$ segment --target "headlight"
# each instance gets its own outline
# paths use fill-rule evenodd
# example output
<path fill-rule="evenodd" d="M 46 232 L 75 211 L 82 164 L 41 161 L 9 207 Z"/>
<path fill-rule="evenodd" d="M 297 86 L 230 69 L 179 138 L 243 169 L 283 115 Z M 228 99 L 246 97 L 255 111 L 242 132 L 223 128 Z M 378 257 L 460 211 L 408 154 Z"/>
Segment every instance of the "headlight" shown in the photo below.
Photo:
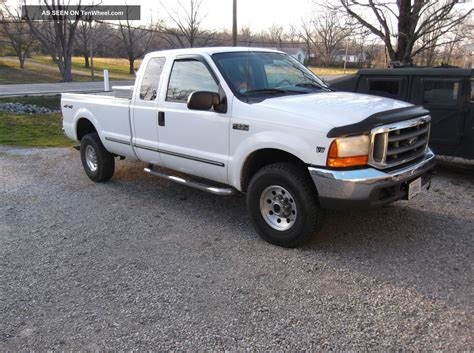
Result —
<path fill-rule="evenodd" d="M 332 167 L 345 167 L 365 165 L 368 163 L 369 143 L 369 135 L 361 135 L 352 137 L 336 138 L 331 144 L 328 155 L 327 166 Z"/>

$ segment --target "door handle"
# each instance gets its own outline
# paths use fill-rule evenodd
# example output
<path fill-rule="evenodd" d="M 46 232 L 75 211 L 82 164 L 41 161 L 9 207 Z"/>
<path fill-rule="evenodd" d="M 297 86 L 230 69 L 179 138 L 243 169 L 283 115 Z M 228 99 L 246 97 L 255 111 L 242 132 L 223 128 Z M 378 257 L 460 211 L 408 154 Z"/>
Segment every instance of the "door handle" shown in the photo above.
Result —
<path fill-rule="evenodd" d="M 163 112 L 158 112 L 158 125 L 161 126 L 165 126 L 165 113 Z"/>

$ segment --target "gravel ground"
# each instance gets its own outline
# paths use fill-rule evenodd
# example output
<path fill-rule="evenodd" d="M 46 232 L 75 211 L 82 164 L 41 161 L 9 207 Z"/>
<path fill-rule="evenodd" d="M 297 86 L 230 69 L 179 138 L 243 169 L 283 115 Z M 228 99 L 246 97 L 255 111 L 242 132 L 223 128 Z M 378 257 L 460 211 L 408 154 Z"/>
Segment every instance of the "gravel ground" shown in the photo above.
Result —
<path fill-rule="evenodd" d="M 261 241 L 251 227 L 246 214 L 244 196 L 222 198 L 170 183 L 144 174 L 142 162 L 120 162 L 113 180 L 104 184 L 94 184 L 83 173 L 78 153 L 71 149 L 14 149 L 2 147 L 0 153 L 0 351 L 12 350 L 195 349 L 261 350 L 290 349 L 358 350 L 362 349 L 473 350 L 473 291 L 474 177 L 471 170 L 461 174 L 443 169 L 438 172 L 431 189 L 409 202 L 402 201 L 384 208 L 365 212 L 330 212 L 319 237 L 301 249 L 282 249 Z"/>

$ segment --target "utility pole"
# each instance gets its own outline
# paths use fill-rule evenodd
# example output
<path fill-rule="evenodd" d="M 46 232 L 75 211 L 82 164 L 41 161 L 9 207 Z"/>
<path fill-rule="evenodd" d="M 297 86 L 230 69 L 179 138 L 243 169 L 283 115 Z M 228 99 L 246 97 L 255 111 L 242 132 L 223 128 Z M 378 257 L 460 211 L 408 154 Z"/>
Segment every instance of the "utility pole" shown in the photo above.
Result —
<path fill-rule="evenodd" d="M 233 41 L 233 45 L 234 47 L 237 46 L 237 0 L 233 0 L 233 26 L 232 31 Z"/>

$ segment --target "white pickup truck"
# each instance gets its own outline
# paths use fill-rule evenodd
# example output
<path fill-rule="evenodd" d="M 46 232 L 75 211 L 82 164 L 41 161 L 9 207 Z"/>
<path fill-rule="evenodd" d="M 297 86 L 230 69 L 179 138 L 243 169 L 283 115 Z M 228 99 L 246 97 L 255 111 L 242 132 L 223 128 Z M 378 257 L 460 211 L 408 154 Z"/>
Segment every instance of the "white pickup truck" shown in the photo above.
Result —
<path fill-rule="evenodd" d="M 145 172 L 219 195 L 229 195 L 239 192 L 246 193 L 248 212 L 256 230 L 262 238 L 274 244 L 287 247 L 298 246 L 321 228 L 325 208 L 345 208 L 378 206 L 402 199 L 410 199 L 429 183 L 435 157 L 429 148 L 430 116 L 424 108 L 396 100 L 368 95 L 338 92 L 331 89 L 313 73 L 291 57 L 279 51 L 262 49 L 235 48 L 201 48 L 160 51 L 147 54 L 137 74 L 135 85 L 121 90 L 122 98 L 104 94 L 63 94 L 61 102 L 65 135 L 80 142 L 80 153 L 85 172 L 93 181 L 104 182 L 113 176 L 116 157 L 136 159 L 150 163 Z"/>

